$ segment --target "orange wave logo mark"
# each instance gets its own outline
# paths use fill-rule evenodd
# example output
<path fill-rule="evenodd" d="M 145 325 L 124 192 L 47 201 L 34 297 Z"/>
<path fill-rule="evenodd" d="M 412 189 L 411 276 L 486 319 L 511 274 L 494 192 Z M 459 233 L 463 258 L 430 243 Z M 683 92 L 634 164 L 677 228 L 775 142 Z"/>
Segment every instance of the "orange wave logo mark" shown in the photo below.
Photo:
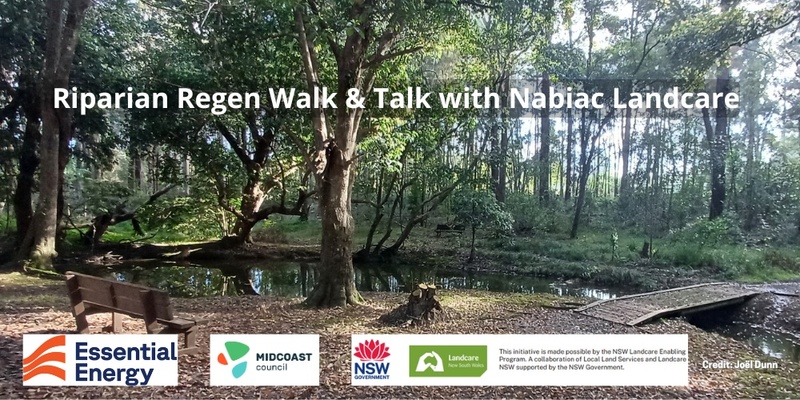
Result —
<path fill-rule="evenodd" d="M 50 362 L 57 362 L 66 365 L 66 355 L 64 351 L 50 351 L 57 347 L 66 346 L 66 339 L 65 335 L 57 335 L 47 340 L 43 343 L 31 354 L 23 359 L 23 382 L 27 381 L 36 376 L 44 374 L 55 376 L 63 381 L 66 380 L 66 372 L 64 369 L 54 365 L 41 365 Z"/>

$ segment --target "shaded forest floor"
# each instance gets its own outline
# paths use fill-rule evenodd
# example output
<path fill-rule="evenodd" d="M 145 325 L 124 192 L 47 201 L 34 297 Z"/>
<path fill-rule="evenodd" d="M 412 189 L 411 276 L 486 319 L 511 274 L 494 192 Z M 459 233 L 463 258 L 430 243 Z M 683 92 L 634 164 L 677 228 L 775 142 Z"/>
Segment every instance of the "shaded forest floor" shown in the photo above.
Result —
<path fill-rule="evenodd" d="M 174 300 L 180 313 L 209 318 L 213 323 L 200 331 L 199 344 L 208 343 L 208 334 L 215 333 L 316 333 L 321 335 L 321 383 L 320 387 L 298 388 L 209 387 L 208 350 L 180 358 L 180 386 L 158 388 L 105 388 L 95 387 L 73 388 L 26 388 L 21 385 L 21 342 L 23 333 L 70 333 L 75 329 L 62 282 L 28 277 L 17 274 L 0 274 L 0 318 L 5 322 L 0 328 L 0 398 L 76 398 L 176 397 L 184 398 L 538 398 L 800 398 L 796 384 L 800 379 L 800 364 L 777 360 L 780 368 L 773 370 L 708 369 L 703 367 L 703 361 L 740 360 L 776 361 L 737 341 L 703 331 L 681 320 L 667 320 L 637 328 L 619 325 L 543 306 L 569 299 L 546 295 L 501 294 L 472 291 L 443 291 L 440 298 L 450 318 L 431 327 L 418 329 L 387 327 L 378 323 L 377 318 L 404 301 L 404 294 L 365 293 L 366 305 L 343 309 L 318 311 L 298 307 L 300 299 L 265 297 L 217 297 Z M 350 334 L 366 332 L 378 334 L 401 333 L 482 333 L 493 334 L 687 333 L 690 339 L 689 386 L 685 387 L 410 387 L 367 388 L 349 386 Z M 144 333 L 143 321 L 125 319 L 123 325 L 126 333 Z M 110 315 L 91 316 L 91 329 L 97 333 L 110 322 Z"/>

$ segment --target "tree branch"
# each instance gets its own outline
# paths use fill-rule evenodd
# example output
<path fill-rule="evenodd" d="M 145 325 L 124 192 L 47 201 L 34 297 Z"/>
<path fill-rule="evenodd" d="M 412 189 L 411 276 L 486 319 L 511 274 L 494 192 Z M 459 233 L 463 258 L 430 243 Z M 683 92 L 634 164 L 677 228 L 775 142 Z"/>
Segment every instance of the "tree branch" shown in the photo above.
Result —
<path fill-rule="evenodd" d="M 214 123 L 219 132 L 223 135 L 237 156 L 248 170 L 253 171 L 257 169 L 256 163 L 254 162 L 240 145 L 235 137 L 221 120 L 215 119 Z"/>
<path fill-rule="evenodd" d="M 380 65 L 382 63 L 388 60 L 419 51 L 424 48 L 421 46 L 416 46 L 402 50 L 385 54 L 376 54 L 365 64 L 365 68 L 369 68 Z"/>

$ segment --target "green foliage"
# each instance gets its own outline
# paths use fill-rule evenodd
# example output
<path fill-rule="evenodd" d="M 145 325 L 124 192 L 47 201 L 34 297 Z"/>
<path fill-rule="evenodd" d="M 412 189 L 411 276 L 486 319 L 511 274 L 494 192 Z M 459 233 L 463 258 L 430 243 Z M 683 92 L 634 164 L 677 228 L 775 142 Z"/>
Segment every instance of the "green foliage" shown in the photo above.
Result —
<path fill-rule="evenodd" d="M 93 178 L 88 170 L 82 169 L 71 169 L 66 173 L 67 203 L 74 213 L 78 213 L 93 218 L 94 216 L 118 210 L 131 211 L 146 200 L 145 193 L 135 193 L 127 184 L 115 179 L 105 179 Z"/>
<path fill-rule="evenodd" d="M 671 233 L 670 238 L 672 242 L 691 244 L 699 248 L 717 246 L 723 244 L 740 243 L 742 235 L 737 223 L 735 221 L 732 216 L 727 215 L 711 220 L 704 218 L 698 219 L 693 223 L 684 228 Z"/>
<path fill-rule="evenodd" d="M 214 200 L 213 189 L 207 182 L 198 179 L 191 181 L 191 195 L 181 194 L 177 188 L 155 202 L 139 210 L 136 215 L 143 223 L 148 231 L 161 231 L 177 233 L 192 240 L 200 240 L 217 239 L 229 234 L 235 221 L 231 216 L 221 209 Z"/>
<path fill-rule="evenodd" d="M 191 240 L 204 240 L 220 238 L 226 233 L 222 226 L 221 215 L 222 211 L 213 203 L 201 197 L 187 196 L 181 196 L 158 201 L 140 210 L 139 216 L 148 231 L 164 230 L 168 232 L 178 233 Z"/>
<path fill-rule="evenodd" d="M 476 191 L 462 190 L 454 194 L 453 199 L 453 205 L 456 215 L 456 220 L 466 224 L 477 229 L 484 229 L 488 231 L 490 238 L 500 240 L 507 243 L 512 237 L 514 220 L 510 213 L 506 211 L 501 203 L 497 202 L 493 194 L 485 191 Z"/>
<path fill-rule="evenodd" d="M 673 63 L 686 71 L 702 74 L 712 66 L 724 52 L 734 46 L 745 44 L 791 22 L 795 12 L 787 2 L 757 11 L 749 11 L 742 7 L 733 6 L 727 11 L 719 12 L 710 6 L 700 7 L 692 6 L 675 16 L 674 25 L 666 37 L 669 54 Z"/>
<path fill-rule="evenodd" d="M 767 266 L 776 268 L 793 273 L 800 274 L 800 254 L 796 251 L 793 252 L 785 250 L 773 249 L 769 249 L 764 252 L 763 258 L 764 262 Z"/>
<path fill-rule="evenodd" d="M 541 206 L 536 195 L 525 193 L 512 192 L 508 194 L 504 207 L 511 215 L 514 221 L 514 230 L 521 233 L 526 232 L 564 233 L 569 228 L 570 218 L 569 212 L 561 209 L 556 205 L 545 207 Z"/>

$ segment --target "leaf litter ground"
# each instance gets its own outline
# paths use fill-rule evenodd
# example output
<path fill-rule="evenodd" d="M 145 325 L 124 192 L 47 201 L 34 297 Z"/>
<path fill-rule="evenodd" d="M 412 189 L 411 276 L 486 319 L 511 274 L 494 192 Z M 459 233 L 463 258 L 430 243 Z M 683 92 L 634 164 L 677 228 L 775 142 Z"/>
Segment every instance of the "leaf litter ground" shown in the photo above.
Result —
<path fill-rule="evenodd" d="M 329 310 L 314 310 L 300 307 L 300 299 L 269 297 L 216 297 L 175 300 L 177 312 L 210 319 L 211 323 L 201 329 L 198 342 L 207 345 L 209 333 L 271 334 L 316 333 L 321 335 L 320 387 L 209 387 L 209 351 L 205 347 L 199 354 L 180 357 L 179 387 L 23 387 L 21 381 L 22 335 L 26 333 L 72 333 L 75 327 L 62 282 L 33 279 L 14 274 L 0 275 L 0 355 L 0 398 L 298 398 L 755 398 L 800 398 L 800 365 L 777 359 L 780 369 L 767 371 L 703 368 L 703 361 L 740 360 L 759 360 L 773 361 L 743 343 L 701 330 L 681 320 L 660 321 L 637 329 L 543 306 L 576 300 L 547 295 L 504 294 L 473 291 L 442 291 L 439 296 L 447 312 L 444 319 L 432 326 L 418 328 L 387 326 L 378 323 L 378 318 L 405 301 L 407 295 L 388 293 L 364 293 L 367 302 L 361 306 Z M 690 340 L 689 387 L 350 387 L 350 334 L 390 334 L 394 333 L 440 334 L 505 334 L 688 333 Z M 110 313 L 90 316 L 91 332 L 101 334 L 102 327 L 110 324 Z M 122 322 L 125 333 L 145 333 L 142 320 L 126 318 Z"/>

